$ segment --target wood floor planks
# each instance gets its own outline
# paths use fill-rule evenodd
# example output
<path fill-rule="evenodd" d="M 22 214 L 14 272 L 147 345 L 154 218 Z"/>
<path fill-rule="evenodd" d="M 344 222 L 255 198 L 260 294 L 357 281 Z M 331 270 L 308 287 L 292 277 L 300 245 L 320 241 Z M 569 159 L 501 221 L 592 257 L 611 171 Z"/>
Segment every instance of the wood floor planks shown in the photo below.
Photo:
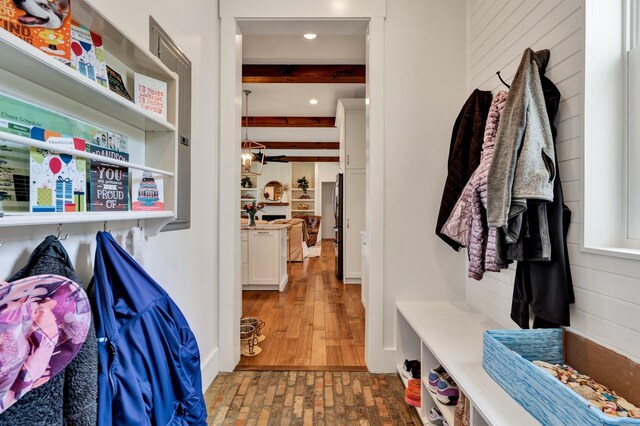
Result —
<path fill-rule="evenodd" d="M 313 370 L 318 368 L 348 370 L 365 370 L 364 343 L 364 319 L 365 315 L 360 296 L 360 285 L 345 285 L 336 279 L 334 271 L 334 251 L 331 241 L 322 241 L 322 255 L 318 258 L 308 258 L 303 262 L 289 263 L 289 282 L 284 293 L 269 291 L 243 291 L 243 316 L 256 316 L 266 322 L 263 334 L 268 338 L 259 344 L 263 351 L 256 357 L 242 357 L 237 370 L 257 370 L 289 368 Z"/>

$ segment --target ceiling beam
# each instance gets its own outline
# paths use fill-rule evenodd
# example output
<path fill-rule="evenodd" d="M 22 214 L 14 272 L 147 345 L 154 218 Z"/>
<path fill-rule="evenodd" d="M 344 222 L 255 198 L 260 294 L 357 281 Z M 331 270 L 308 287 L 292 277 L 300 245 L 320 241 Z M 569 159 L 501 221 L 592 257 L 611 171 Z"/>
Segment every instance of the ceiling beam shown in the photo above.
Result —
<path fill-rule="evenodd" d="M 355 83 L 366 84 L 366 65 L 256 65 L 246 64 L 242 66 L 243 75 L 242 83 Z"/>
<path fill-rule="evenodd" d="M 339 162 L 339 157 L 333 156 L 322 157 L 314 156 L 316 157 L 308 156 L 286 156 L 281 159 L 288 162 Z M 270 164 L 270 163 L 267 157 L 267 163 Z"/>
<path fill-rule="evenodd" d="M 264 145 L 269 149 L 296 150 L 339 150 L 339 142 L 290 142 L 268 141 L 269 142 L 261 141 L 255 141 L 258 143 Z"/>
<path fill-rule="evenodd" d="M 258 116 L 256 117 L 248 117 L 248 123 L 249 127 L 335 127 L 335 117 L 278 117 Z M 242 124 L 244 124 L 245 118 L 244 116 L 242 119 Z"/>

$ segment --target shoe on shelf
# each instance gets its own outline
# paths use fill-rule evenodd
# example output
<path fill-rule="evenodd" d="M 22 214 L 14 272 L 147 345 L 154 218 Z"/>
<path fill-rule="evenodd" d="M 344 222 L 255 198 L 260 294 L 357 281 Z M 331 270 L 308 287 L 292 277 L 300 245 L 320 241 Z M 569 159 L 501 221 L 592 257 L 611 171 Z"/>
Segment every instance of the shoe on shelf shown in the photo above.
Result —
<path fill-rule="evenodd" d="M 415 379 L 420 379 L 421 377 L 421 363 L 418 361 L 416 361 L 411 367 L 412 378 Z"/>
<path fill-rule="evenodd" d="M 459 389 L 451 377 L 446 373 L 440 378 L 437 387 L 437 391 L 436 398 L 441 402 L 446 405 L 451 405 L 457 403 L 459 396 Z"/>
<path fill-rule="evenodd" d="M 440 365 L 434 369 L 431 369 L 428 376 L 428 389 L 433 393 L 437 393 L 438 383 L 440 379 L 446 372 L 444 368 Z"/>
<path fill-rule="evenodd" d="M 449 423 L 445 420 L 443 420 L 441 424 L 441 426 L 449 426 Z"/>
<path fill-rule="evenodd" d="M 441 413 L 438 409 L 437 407 L 433 407 L 430 411 L 428 415 L 428 418 L 431 424 L 436 425 L 442 425 L 445 420 Z"/>
<path fill-rule="evenodd" d="M 417 370 L 419 373 L 420 367 L 420 362 L 417 360 L 411 360 L 405 359 L 402 370 L 402 374 L 405 378 L 410 379 L 420 378 L 419 377 L 415 377 L 413 373 L 414 369 L 417 364 Z"/>
<path fill-rule="evenodd" d="M 420 379 L 411 379 L 408 381 L 408 385 L 405 391 L 405 402 L 409 405 L 420 408 L 421 404 L 421 384 Z"/>

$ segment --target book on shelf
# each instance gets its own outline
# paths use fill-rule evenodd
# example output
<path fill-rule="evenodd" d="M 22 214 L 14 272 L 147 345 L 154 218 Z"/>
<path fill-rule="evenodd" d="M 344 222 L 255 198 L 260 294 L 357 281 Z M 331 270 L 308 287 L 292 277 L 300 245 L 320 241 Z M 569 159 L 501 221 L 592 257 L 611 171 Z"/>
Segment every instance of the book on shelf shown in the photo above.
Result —
<path fill-rule="evenodd" d="M 71 55 L 70 64 L 72 68 L 89 79 L 98 83 L 103 86 L 108 88 L 108 83 L 107 68 L 105 60 L 105 53 L 103 47 L 102 37 L 98 34 L 94 33 L 72 21 L 71 32 Z"/>
<path fill-rule="evenodd" d="M 0 212 L 29 212 L 29 157 L 30 153 L 27 147 L 4 140 L 0 136 Z M 0 119 L 0 131 L 27 137 L 30 137 L 30 127 Z"/>
<path fill-rule="evenodd" d="M 133 170 L 131 173 L 132 178 L 131 206 L 133 211 L 160 211 L 164 210 L 163 177 L 162 175 L 152 173 L 147 171 Z"/>
<path fill-rule="evenodd" d="M 147 76 L 139 73 L 135 73 L 134 82 L 134 95 L 135 103 L 143 109 L 143 110 L 151 112 L 165 119 L 167 118 L 167 83 Z"/>
<path fill-rule="evenodd" d="M 87 207 L 89 211 L 125 211 L 129 210 L 129 177 L 128 168 L 106 163 L 96 160 L 90 160 L 89 173 L 89 179 Z M 99 146 L 89 145 L 89 152 L 109 158 L 125 161 L 129 161 L 129 154 L 113 150 Z"/>
<path fill-rule="evenodd" d="M 38 1 L 32 0 L 22 1 L 0 0 L 0 27 L 12 34 L 66 64 L 70 63 L 71 54 L 70 50 L 71 38 L 71 9 L 70 0 L 47 0 Z"/>
<path fill-rule="evenodd" d="M 42 148 L 30 147 L 30 199 L 31 213 L 55 213 L 84 212 L 86 208 L 86 160 L 72 155 L 55 153 Z M 82 139 L 62 135 L 58 133 L 33 126 L 31 130 L 30 138 L 53 144 L 82 151 L 86 150 L 86 142 Z"/>
<path fill-rule="evenodd" d="M 132 102 L 133 100 L 126 87 L 123 77 L 116 71 L 112 68 L 107 65 L 107 72 L 108 86 L 110 90 L 119 95 Z"/>

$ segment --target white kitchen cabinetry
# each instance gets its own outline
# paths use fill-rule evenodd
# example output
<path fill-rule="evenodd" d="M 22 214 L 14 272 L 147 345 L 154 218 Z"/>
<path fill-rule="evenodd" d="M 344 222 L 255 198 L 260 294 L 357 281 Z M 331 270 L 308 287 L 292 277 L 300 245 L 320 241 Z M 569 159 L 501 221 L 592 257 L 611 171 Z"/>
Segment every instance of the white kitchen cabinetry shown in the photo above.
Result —
<path fill-rule="evenodd" d="M 341 172 L 350 169 L 364 169 L 366 166 L 366 133 L 365 110 L 365 99 L 340 99 L 338 102 L 338 109 L 336 115 L 336 125 L 340 130 L 340 168 Z"/>
<path fill-rule="evenodd" d="M 339 99 L 336 117 L 336 125 L 340 131 L 340 167 L 343 174 L 343 280 L 344 284 L 361 283 L 362 279 L 362 263 L 361 232 L 365 230 L 366 192 L 366 140 L 365 99 Z"/>
<path fill-rule="evenodd" d="M 243 290 L 276 290 L 283 291 L 288 281 L 287 264 L 287 225 L 259 225 L 254 229 L 242 228 L 242 246 Z"/>

